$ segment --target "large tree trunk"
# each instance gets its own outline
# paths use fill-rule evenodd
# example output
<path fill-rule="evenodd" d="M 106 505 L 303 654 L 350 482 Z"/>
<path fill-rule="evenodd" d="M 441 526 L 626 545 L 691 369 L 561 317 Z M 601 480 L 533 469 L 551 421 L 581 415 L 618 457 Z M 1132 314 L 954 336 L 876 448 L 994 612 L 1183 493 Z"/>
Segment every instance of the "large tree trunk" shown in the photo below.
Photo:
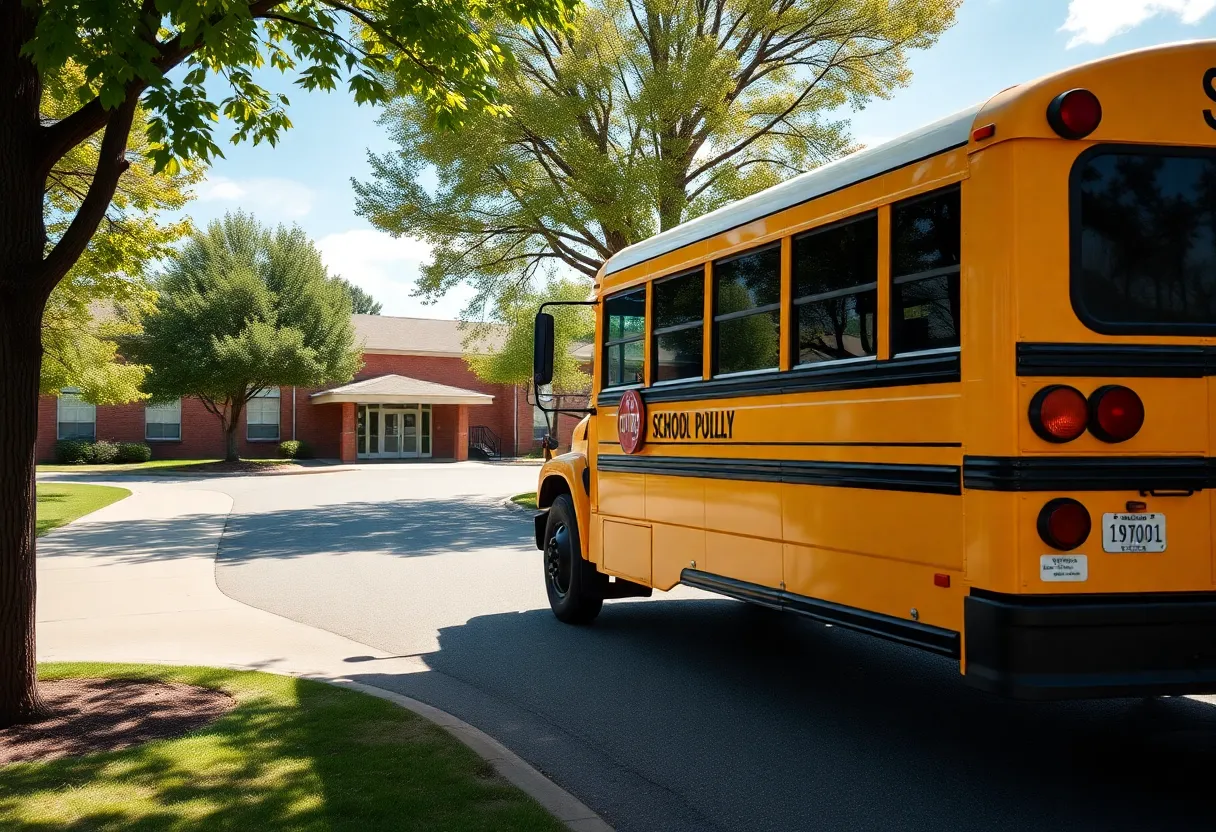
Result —
<path fill-rule="evenodd" d="M 240 417 L 244 405 L 243 395 L 230 398 L 229 403 L 224 410 L 227 415 L 227 419 L 224 423 L 225 441 L 225 462 L 235 462 L 239 461 L 237 430 L 240 424 Z"/>
<path fill-rule="evenodd" d="M 37 279 L 46 241 L 42 215 L 43 180 L 38 137 L 41 88 L 39 76 L 30 62 L 18 55 L 21 45 L 33 34 L 32 6 L 13 0 L 0 0 L 0 727 L 39 718 L 45 712 L 36 687 L 35 634 L 34 462 L 41 349 L 41 318 L 49 289 Z"/>

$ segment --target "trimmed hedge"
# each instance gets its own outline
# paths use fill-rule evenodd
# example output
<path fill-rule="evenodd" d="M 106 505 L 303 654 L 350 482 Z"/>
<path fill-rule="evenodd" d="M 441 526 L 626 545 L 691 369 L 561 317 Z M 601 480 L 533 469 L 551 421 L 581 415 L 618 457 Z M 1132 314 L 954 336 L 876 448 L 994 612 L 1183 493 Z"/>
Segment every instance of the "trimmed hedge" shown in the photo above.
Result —
<path fill-rule="evenodd" d="M 54 449 L 55 459 L 58 464 L 89 464 L 94 462 L 95 458 L 93 448 L 93 443 L 86 440 L 60 440 L 55 443 Z"/>
<path fill-rule="evenodd" d="M 121 463 L 140 463 L 147 462 L 151 459 L 152 453 L 151 447 L 147 443 L 129 442 L 118 444 L 118 454 L 117 461 Z"/>
<path fill-rule="evenodd" d="M 93 443 L 93 462 L 96 464 L 112 464 L 118 460 L 119 452 L 119 444 L 108 440 L 98 440 Z"/>
<path fill-rule="evenodd" d="M 55 462 L 59 464 L 82 464 L 142 463 L 150 460 L 152 454 L 150 446 L 144 443 L 118 443 L 107 440 L 100 440 L 93 442 L 85 440 L 59 440 L 54 447 Z"/>
<path fill-rule="evenodd" d="M 312 452 L 310 446 L 305 442 L 301 440 L 286 440 L 279 443 L 279 452 L 281 457 L 288 459 L 307 459 L 311 458 Z"/>

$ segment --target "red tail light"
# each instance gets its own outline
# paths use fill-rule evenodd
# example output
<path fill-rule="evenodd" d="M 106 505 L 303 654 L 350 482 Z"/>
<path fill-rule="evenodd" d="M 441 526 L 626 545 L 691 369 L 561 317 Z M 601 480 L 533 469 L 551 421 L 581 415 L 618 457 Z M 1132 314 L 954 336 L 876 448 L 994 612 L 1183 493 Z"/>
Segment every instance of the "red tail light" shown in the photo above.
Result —
<path fill-rule="evenodd" d="M 1092 434 L 1102 441 L 1112 443 L 1125 441 L 1135 436 L 1143 424 L 1145 412 L 1142 400 L 1132 389 L 1117 385 L 1108 385 L 1095 390 L 1089 398 L 1089 406 L 1092 417 L 1089 427 Z"/>
<path fill-rule="evenodd" d="M 1058 498 L 1047 502 L 1039 513 L 1037 525 L 1039 534 L 1043 541 L 1054 549 L 1068 551 L 1077 548 L 1087 539 L 1091 529 L 1091 521 L 1089 513 L 1083 505 L 1075 500 L 1067 498 Z"/>
<path fill-rule="evenodd" d="M 1061 137 L 1069 139 L 1080 139 L 1089 135 L 1099 126 L 1102 116 L 1101 104 L 1096 95 L 1086 89 L 1073 89 L 1058 96 L 1049 104 L 1047 116 L 1050 126 Z"/>
<path fill-rule="evenodd" d="M 1072 441 L 1085 432 L 1089 418 L 1089 405 L 1083 394 L 1074 388 L 1064 385 L 1052 385 L 1040 390 L 1031 401 L 1029 412 L 1029 420 L 1036 434 L 1048 442 L 1061 443 Z"/>

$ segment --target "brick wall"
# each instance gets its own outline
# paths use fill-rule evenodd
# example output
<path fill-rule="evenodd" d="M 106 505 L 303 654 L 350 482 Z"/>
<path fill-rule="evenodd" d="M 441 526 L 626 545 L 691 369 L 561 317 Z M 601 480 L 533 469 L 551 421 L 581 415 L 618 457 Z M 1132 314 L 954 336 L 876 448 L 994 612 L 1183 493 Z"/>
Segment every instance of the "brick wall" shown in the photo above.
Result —
<path fill-rule="evenodd" d="M 525 390 L 480 382 L 460 357 L 366 354 L 364 368 L 356 375 L 357 380 L 391 373 L 489 394 L 495 397 L 491 405 L 468 406 L 465 439 L 458 440 L 460 421 L 457 406 L 434 406 L 432 455 L 436 458 L 459 458 L 467 445 L 467 426 L 485 425 L 498 435 L 504 454 L 511 454 L 518 428 L 517 454 L 524 454 L 536 446 L 532 439 L 532 411 Z M 182 400 L 182 435 L 179 441 L 150 441 L 154 458 L 221 458 L 224 453 L 224 441 L 220 423 L 197 399 L 189 398 Z M 295 396 L 295 437 L 309 443 L 319 458 L 339 458 L 343 408 L 340 404 L 314 405 L 309 396 L 318 390 L 299 388 Z M 97 407 L 96 437 L 118 441 L 144 441 L 145 420 L 143 403 Z M 57 433 L 57 399 L 43 395 L 39 401 L 39 430 L 36 457 L 41 461 L 52 460 Z M 238 452 L 245 457 L 272 457 L 278 454 L 277 441 L 247 441 L 244 415 L 238 430 Z M 280 439 L 292 438 L 292 387 L 280 390 Z"/>

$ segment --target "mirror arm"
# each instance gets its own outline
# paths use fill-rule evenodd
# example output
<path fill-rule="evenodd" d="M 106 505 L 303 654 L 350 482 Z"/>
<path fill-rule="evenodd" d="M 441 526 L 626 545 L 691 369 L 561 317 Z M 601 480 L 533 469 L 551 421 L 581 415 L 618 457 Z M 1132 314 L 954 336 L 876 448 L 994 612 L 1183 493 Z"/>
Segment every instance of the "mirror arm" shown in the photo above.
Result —
<path fill-rule="evenodd" d="M 545 413 L 549 436 L 553 436 L 553 425 L 549 419 L 549 414 L 558 414 L 562 413 L 591 415 L 595 415 L 596 411 L 594 407 L 572 409 L 568 408 L 547 408 L 542 404 L 539 390 L 533 379 L 532 388 L 536 407 Z M 548 301 L 541 304 L 537 311 L 537 315 L 543 313 L 546 308 L 552 306 L 599 306 L 599 300 L 590 301 Z"/>

